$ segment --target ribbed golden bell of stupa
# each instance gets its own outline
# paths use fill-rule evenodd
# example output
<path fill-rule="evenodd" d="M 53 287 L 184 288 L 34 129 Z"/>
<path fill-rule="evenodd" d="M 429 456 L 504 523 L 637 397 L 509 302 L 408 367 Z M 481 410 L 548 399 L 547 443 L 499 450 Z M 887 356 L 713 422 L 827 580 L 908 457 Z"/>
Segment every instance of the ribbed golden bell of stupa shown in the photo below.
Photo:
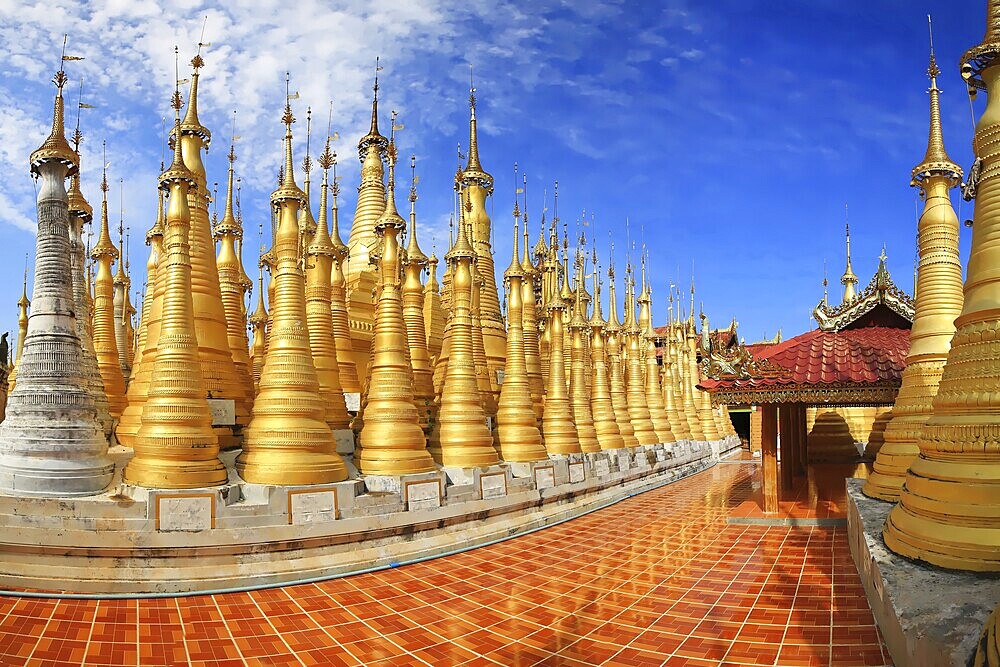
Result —
<path fill-rule="evenodd" d="M 259 384 L 265 361 L 265 329 L 268 319 L 264 296 L 263 267 L 259 268 L 258 287 L 258 297 L 256 309 L 248 318 L 253 337 L 251 347 L 251 372 L 253 380 L 255 397 L 259 390 Z"/>
<path fill-rule="evenodd" d="M 349 318 L 347 307 L 347 285 L 344 269 L 344 264 L 349 254 L 348 246 L 343 243 L 339 229 L 339 214 L 338 197 L 340 188 L 336 172 L 336 160 L 333 165 L 334 179 L 328 190 L 332 193 L 332 224 L 331 239 L 334 251 L 331 273 L 331 312 L 341 386 L 345 392 L 359 393 L 362 389 L 353 355 Z"/>
<path fill-rule="evenodd" d="M 94 401 L 98 419 L 101 423 L 106 437 L 111 434 L 113 423 L 109 411 L 108 402 L 98 365 L 92 339 L 87 324 L 93 322 L 86 291 L 87 287 L 85 249 L 83 237 L 85 225 L 90 223 L 93 217 L 93 209 L 82 193 L 80 185 L 80 174 L 79 170 L 71 176 L 71 182 L 68 192 L 69 231 L 74 302 L 76 310 L 76 331 L 81 343 L 81 364 L 85 383 Z M 79 145 L 83 137 L 78 127 L 74 132 L 72 139 L 79 164 Z M 22 300 L 27 301 L 26 291 L 22 293 Z M 24 327 L 28 326 L 25 318 Z"/>
<path fill-rule="evenodd" d="M 137 345 L 138 353 L 133 363 L 131 376 L 126 393 L 127 405 L 120 419 L 115 432 L 117 440 L 126 447 L 132 447 L 141 422 L 142 410 L 147 400 L 153 366 L 155 361 L 162 315 L 162 301 L 164 280 L 158 280 L 160 262 L 164 256 L 164 237 L 166 229 L 166 217 L 164 209 L 164 191 L 158 188 L 158 208 L 156 220 L 146 235 L 146 240 L 150 247 L 150 253 L 147 260 L 147 284 L 142 309 L 142 314 Z"/>
<path fill-rule="evenodd" d="M 930 95 L 930 127 L 927 152 L 922 162 L 913 169 L 911 185 L 918 186 L 924 199 L 924 209 L 918 224 L 918 262 L 915 293 L 915 310 L 907 362 L 890 420 L 882 436 L 883 444 L 868 448 L 877 454 L 873 469 L 863 488 L 865 495 L 892 502 L 896 502 L 908 468 L 919 453 L 918 440 L 921 428 L 931 415 L 933 398 L 936 394 L 955 330 L 954 321 L 962 311 L 962 269 L 959 257 L 959 221 L 950 199 L 950 192 L 962 179 L 962 170 L 947 156 L 942 139 L 940 111 L 940 92 L 935 79 L 940 72 L 932 52 L 928 74 L 931 80 Z"/>
<path fill-rule="evenodd" d="M 234 191 L 234 163 L 236 159 L 234 142 L 228 154 L 229 165 L 223 218 L 215 225 L 215 237 L 219 243 L 219 253 L 216 259 L 221 298 L 226 318 L 227 338 L 238 377 L 247 384 L 252 377 L 248 350 L 246 321 L 244 313 L 244 289 L 241 281 L 242 263 L 237 252 L 237 242 L 242 235 L 242 230 L 234 213 L 233 197 Z"/>
<path fill-rule="evenodd" d="M 877 414 L 871 426 L 866 442 L 864 453 L 864 457 L 875 457 L 885 444 L 885 431 L 892 418 L 892 409 L 885 409 Z"/>
<path fill-rule="evenodd" d="M 858 456 L 858 452 L 854 442 L 854 437 L 844 416 L 836 409 L 819 409 L 811 429 L 807 436 L 807 454 L 809 462 L 849 462 L 855 460 Z"/>
<path fill-rule="evenodd" d="M 607 356 L 605 352 L 605 336 L 606 324 L 601 313 L 599 274 L 596 251 L 594 257 L 594 307 L 592 316 L 588 321 L 591 339 L 590 348 L 592 367 L 591 396 L 591 408 L 596 436 L 601 450 L 620 449 L 626 445 L 615 417 L 611 394 Z"/>
<path fill-rule="evenodd" d="M 188 191 L 189 207 L 191 212 L 190 243 L 192 293 L 199 359 L 205 388 L 214 399 L 229 399 L 234 401 L 235 413 L 235 426 L 218 426 L 216 432 L 223 448 L 233 448 L 240 444 L 242 428 L 249 422 L 250 404 L 248 375 L 241 376 L 233 359 L 233 351 L 230 346 L 226 314 L 222 299 L 208 209 L 210 195 L 201 151 L 207 150 L 212 134 L 198 119 L 198 94 L 199 70 L 205 63 L 199 54 L 191 62 L 193 67 L 188 104 L 179 132 L 185 164 L 195 177 L 197 186 Z"/>
<path fill-rule="evenodd" d="M 305 301 L 310 348 L 319 386 L 319 395 L 324 408 L 326 422 L 332 431 L 350 429 L 350 417 L 347 411 L 343 389 L 341 385 L 331 307 L 331 276 L 335 250 L 329 232 L 327 209 L 328 203 L 328 172 L 333 163 L 334 157 L 328 142 L 319 162 L 323 170 L 323 180 L 321 188 L 319 220 L 302 239 L 310 242 L 304 249 L 306 272 Z M 311 214 L 299 219 L 312 220 Z M 311 206 L 306 198 L 305 207 Z"/>
<path fill-rule="evenodd" d="M 564 335 L 564 357 L 565 375 L 568 389 L 572 376 L 572 332 L 569 328 L 569 324 L 576 310 L 576 298 L 575 291 L 569 286 L 571 281 L 568 261 L 568 236 L 564 233 L 563 240 L 562 269 L 563 280 L 559 292 L 560 297 L 565 305 L 562 315 L 562 319 Z"/>
<path fill-rule="evenodd" d="M 475 252 L 468 240 L 465 224 L 459 223 L 456 242 L 444 258 L 452 267 L 450 286 L 452 312 L 445 338 L 446 355 L 446 369 L 442 387 L 435 440 L 440 446 L 440 463 L 449 467 L 471 467 L 492 465 L 499 461 L 485 413 L 476 378 L 471 311 Z"/>
<path fill-rule="evenodd" d="M 626 365 L 626 378 L 627 410 L 636 438 L 640 445 L 653 445 L 660 441 L 654 429 L 647 404 L 643 369 L 645 355 L 641 349 L 639 341 L 641 333 L 635 317 L 634 284 L 630 266 L 626 271 L 626 283 L 625 312 L 623 326 L 624 340 L 629 348 Z"/>
<path fill-rule="evenodd" d="M 125 408 L 125 384 L 120 365 L 115 330 L 114 295 L 114 280 L 112 270 L 112 263 L 119 258 L 119 252 L 111 240 L 108 222 L 107 194 L 108 188 L 106 169 L 101 183 L 102 197 L 100 228 L 98 240 L 91 252 L 91 258 L 97 262 L 97 275 L 95 281 L 94 312 L 94 330 L 93 339 L 98 365 L 104 385 L 109 405 L 109 413 L 113 419 L 118 419 Z"/>
<path fill-rule="evenodd" d="M 573 417 L 573 412 L 569 401 L 564 361 L 565 353 L 564 344 L 563 313 L 567 307 L 558 290 L 554 290 L 550 300 L 546 305 L 549 346 L 549 373 L 546 379 L 546 393 L 542 424 L 545 448 L 550 455 L 564 455 L 582 452 Z"/>
<path fill-rule="evenodd" d="M 535 283 L 540 274 L 531 263 L 529 253 L 529 245 L 527 204 L 525 200 L 524 223 L 524 249 L 521 264 L 522 274 L 522 328 L 526 373 L 534 413 L 536 417 L 536 423 L 540 428 L 544 407 L 544 379 L 542 373 L 539 347 L 538 320 Z M 524 182 L 526 190 L 526 176 Z"/>
<path fill-rule="evenodd" d="M 424 288 L 423 317 L 424 315 L 426 345 L 433 369 L 442 350 L 446 315 L 443 308 L 440 291 L 440 285 L 437 279 L 437 268 L 439 261 L 433 251 L 427 263 L 428 278 Z"/>
<path fill-rule="evenodd" d="M 612 263 L 608 270 L 609 286 L 609 317 L 606 328 L 605 345 L 609 377 L 609 389 L 616 422 L 626 447 L 634 447 L 639 445 L 639 441 L 635 436 L 634 430 L 628 410 L 628 402 L 621 357 L 621 349 L 623 337 L 622 327 L 618 317 L 616 296 L 614 267 Z"/>
<path fill-rule="evenodd" d="M 309 345 L 303 279 L 298 260 L 298 210 L 304 196 L 295 183 L 293 172 L 291 124 L 295 121 L 288 103 L 282 119 L 285 126 L 285 156 L 283 182 L 271 195 L 272 206 L 278 208 L 278 221 L 273 248 L 275 260 L 271 281 L 275 291 L 270 313 L 271 321 L 268 348 L 250 423 L 246 429 L 243 450 L 236 462 L 237 471 L 245 481 L 265 484 L 311 484 L 341 481 L 348 477 L 345 464 L 337 453 L 333 435 L 326 421 L 326 409 L 319 392 L 320 388 Z"/>
<path fill-rule="evenodd" d="M 583 279 L 583 265 L 582 258 L 578 256 L 574 310 L 568 326 L 571 343 L 571 362 L 570 403 L 577 432 L 580 449 L 585 453 L 594 453 L 601 450 L 596 433 L 591 406 L 591 398 L 589 379 L 593 371 L 584 343 L 590 333 L 585 314 L 585 308 L 580 295 L 584 292 Z"/>
<path fill-rule="evenodd" d="M 645 257 L 642 259 L 642 289 L 638 298 L 639 308 L 639 324 L 638 343 L 646 369 L 645 376 L 645 396 L 655 434 L 659 443 L 670 443 L 676 440 L 665 410 L 658 363 L 657 363 L 653 338 L 651 305 L 652 305 L 651 291 L 646 278 Z"/>
<path fill-rule="evenodd" d="M 15 352 L 14 365 L 8 377 L 8 393 L 12 392 L 16 384 L 16 377 L 19 364 L 22 356 L 24 344 L 28 328 L 30 300 L 26 293 L 27 271 L 27 266 L 24 273 L 24 278 L 22 294 L 17 303 L 18 309 L 18 334 Z"/>
<path fill-rule="evenodd" d="M 418 246 L 415 204 L 417 199 L 415 168 L 415 156 L 411 156 L 411 186 L 409 196 L 410 205 L 408 239 L 403 264 L 404 280 L 401 291 L 403 320 L 405 324 L 408 354 L 412 372 L 413 396 L 421 428 L 429 438 L 436 416 L 435 393 L 433 381 L 433 370 L 428 349 L 424 313 L 424 287 L 421 281 L 421 275 L 429 260 Z"/>
<path fill-rule="evenodd" d="M 358 192 L 358 198 L 348 243 L 350 254 L 346 274 L 348 289 L 353 289 L 363 273 L 370 271 L 369 264 L 370 247 L 376 242 L 374 227 L 384 211 L 386 204 L 386 190 L 384 182 L 383 160 L 389 145 L 388 139 L 381 135 L 378 128 L 378 87 L 377 66 L 375 79 L 370 130 L 358 143 L 358 155 L 361 162 L 361 182 Z"/>
<path fill-rule="evenodd" d="M 509 462 L 526 462 L 544 460 L 547 456 L 534 412 L 526 364 L 522 303 L 523 288 L 522 281 L 524 274 L 518 251 L 518 220 L 520 211 L 515 197 L 513 248 L 511 263 L 504 273 L 504 280 L 507 291 L 507 314 L 508 320 L 506 362 L 497 415 L 497 435 L 503 460 Z"/>
<path fill-rule="evenodd" d="M 1000 0 L 989 0 L 986 32 L 983 42 L 962 55 L 963 73 L 969 86 L 987 91 L 987 105 L 976 125 L 973 144 L 980 169 L 970 177 L 966 192 L 976 196 L 971 246 L 966 273 L 963 310 L 955 322 L 956 330 L 933 405 L 933 412 L 921 432 L 918 444 L 921 454 L 911 463 L 897 504 L 889 514 L 883 533 L 886 545 L 896 553 L 943 567 L 983 571 L 1000 571 L 1000 341 L 1000 276 L 995 268 L 1000 264 L 1000 216 L 997 212 L 1000 197 Z"/>
<path fill-rule="evenodd" d="M 156 356 L 150 373 L 155 380 L 149 386 L 138 429 L 133 442 L 134 455 L 123 471 L 124 483 L 153 488 L 197 488 L 224 484 L 228 478 L 227 470 L 219 458 L 219 444 L 212 427 L 212 418 L 201 376 L 194 322 L 189 245 L 191 215 L 188 200 L 188 191 L 196 186 L 196 179 L 182 159 L 183 142 L 175 141 L 173 161 L 160 178 L 160 188 L 169 191 L 163 254 L 158 262 L 157 276 L 163 285 L 162 308 Z M 176 115 L 175 131 L 179 132 L 181 99 L 175 91 L 173 104 Z"/>

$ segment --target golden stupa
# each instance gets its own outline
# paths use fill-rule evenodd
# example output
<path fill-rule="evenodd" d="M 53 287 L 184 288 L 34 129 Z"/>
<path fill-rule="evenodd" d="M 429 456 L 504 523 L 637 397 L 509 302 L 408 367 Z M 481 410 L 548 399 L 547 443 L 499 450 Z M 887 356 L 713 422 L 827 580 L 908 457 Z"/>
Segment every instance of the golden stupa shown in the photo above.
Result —
<path fill-rule="evenodd" d="M 615 283 L 615 274 L 613 260 L 608 270 L 609 288 L 609 317 L 606 328 L 606 340 L 605 345 L 607 353 L 610 395 L 616 422 L 626 447 L 634 447 L 640 444 L 635 435 L 634 428 L 628 410 L 628 398 L 624 378 L 621 356 L 622 327 L 618 319 Z"/>
<path fill-rule="evenodd" d="M 530 261 L 527 203 L 526 197 L 527 179 L 525 175 L 523 183 L 525 194 L 524 228 L 523 235 L 524 247 L 521 267 L 523 275 L 522 282 L 522 326 L 526 373 L 532 401 L 532 408 L 536 417 L 536 423 L 540 428 L 543 415 L 544 397 L 544 381 L 540 359 L 538 325 L 538 311 L 536 297 L 536 282 L 541 274 Z"/>
<path fill-rule="evenodd" d="M 595 249 L 593 257 L 594 265 L 593 283 L 594 295 L 594 306 L 593 313 L 588 322 L 591 332 L 590 348 L 592 367 L 591 396 L 591 406 L 596 436 L 601 450 L 610 450 L 623 448 L 625 443 L 616 418 L 612 400 L 607 356 L 605 352 L 605 335 L 607 324 L 604 320 L 601 311 L 600 286 L 599 277 L 600 273 Z"/>
<path fill-rule="evenodd" d="M 319 161 L 323 174 L 320 201 L 320 217 L 317 223 L 310 214 L 299 219 L 312 222 L 311 231 L 303 236 L 303 242 L 309 241 L 304 250 L 306 282 L 305 287 L 306 316 L 310 347 L 319 386 L 319 393 L 325 412 L 325 421 L 333 432 L 350 429 L 350 417 L 347 411 L 343 389 L 341 384 L 333 324 L 331 300 L 331 279 L 335 250 L 329 231 L 327 210 L 328 204 L 328 173 L 333 164 L 334 157 L 328 140 Z M 310 203 L 308 195 L 303 205 L 308 210 Z"/>
<path fill-rule="evenodd" d="M 198 119 L 198 84 L 203 60 L 199 53 L 190 61 L 193 68 L 187 108 L 179 130 L 185 164 L 194 176 L 197 186 L 188 191 L 189 206 L 191 213 L 190 237 L 191 283 L 199 360 L 206 392 L 211 398 L 233 400 L 235 425 L 221 425 L 214 427 L 224 449 L 240 445 L 242 428 L 249 420 L 250 404 L 248 376 L 240 376 L 234 363 L 222 298 L 208 211 L 210 194 L 201 152 L 207 150 L 212 134 Z"/>
<path fill-rule="evenodd" d="M 237 244 L 242 236 L 242 228 L 234 213 L 234 163 L 236 159 L 234 138 L 227 156 L 229 163 L 224 213 L 222 218 L 214 227 L 214 235 L 219 243 L 219 253 L 216 260 L 221 297 L 226 317 L 227 337 L 238 376 L 246 383 L 252 378 L 247 340 L 246 317 L 244 311 L 244 290 L 241 279 L 243 271 L 241 259 L 237 251 Z"/>
<path fill-rule="evenodd" d="M 155 361 L 151 365 L 151 376 L 157 380 L 150 384 L 142 411 L 140 424 L 133 441 L 134 455 L 122 472 L 125 483 L 154 488 L 195 488 L 219 485 L 227 482 L 228 472 L 218 456 L 219 444 L 212 427 L 212 419 L 200 370 L 193 309 L 191 260 L 189 246 L 191 217 L 188 192 L 198 184 L 195 176 L 185 165 L 182 155 L 184 142 L 175 141 L 173 161 L 160 178 L 160 188 L 168 191 L 168 205 L 162 255 L 158 263 L 157 274 L 162 287 L 162 308 Z M 173 102 L 176 118 L 174 132 L 180 132 L 181 93 L 175 91 Z"/>
<path fill-rule="evenodd" d="M 381 245 L 378 255 L 380 273 L 378 277 L 379 290 L 376 305 L 372 350 L 373 356 L 367 379 L 367 388 L 362 412 L 363 426 L 360 432 L 359 452 L 355 459 L 360 472 L 367 475 L 397 475 L 432 471 L 435 463 L 428 452 L 425 434 L 421 427 L 421 417 L 414 400 L 413 375 L 408 352 L 409 346 L 402 302 L 402 270 L 399 237 L 407 225 L 397 211 L 395 200 L 395 172 L 396 150 L 394 141 L 390 141 L 387 151 L 389 173 L 386 206 L 374 228 Z"/>
<path fill-rule="evenodd" d="M 889 514 L 883 532 L 887 547 L 900 554 L 944 567 L 986 571 L 1000 571 L 1000 349 L 996 341 L 1000 330 L 1000 280 L 995 267 L 1000 265 L 1000 216 L 996 214 L 1000 191 L 1000 31 L 1000 0 L 989 0 L 986 31 L 982 42 L 962 55 L 963 75 L 973 92 L 981 89 L 987 93 L 987 106 L 977 122 L 973 145 L 978 160 L 966 192 L 976 197 L 970 256 L 966 271 L 963 310 L 955 322 L 956 329 L 930 416 L 918 439 L 919 455 L 910 465 L 897 504 Z"/>
<path fill-rule="evenodd" d="M 256 310 L 247 318 L 253 333 L 251 348 L 251 370 L 254 386 L 254 395 L 258 394 L 260 378 L 265 363 L 265 329 L 268 319 L 268 313 L 265 305 L 263 275 L 263 265 L 259 269 L 257 297 L 258 295 Z"/>
<path fill-rule="evenodd" d="M 651 288 L 647 280 L 645 252 L 644 248 L 641 263 L 641 278 L 642 288 L 638 297 L 639 311 L 637 342 L 642 361 L 645 365 L 645 378 L 644 385 L 646 402 L 658 443 L 670 443 L 676 441 L 665 409 L 659 371 L 653 338 L 651 305 L 652 301 Z"/>
<path fill-rule="evenodd" d="M 519 255 L 519 223 L 520 212 L 515 195 L 513 248 L 511 262 L 504 274 L 504 280 L 507 291 L 507 312 L 508 322 L 506 360 L 498 408 L 496 433 L 503 460 L 509 462 L 529 462 L 547 459 L 547 452 L 543 445 L 534 410 L 526 362 L 526 346 L 522 308 L 524 270 Z"/>
<path fill-rule="evenodd" d="M 576 264 L 576 279 L 575 300 L 568 326 L 571 344 L 570 404 L 577 433 L 580 449 L 585 453 L 594 453 L 601 450 L 596 433 L 591 406 L 591 396 L 589 382 L 592 375 L 592 366 L 583 341 L 590 338 L 584 303 L 581 298 L 584 291 L 583 284 L 585 270 L 582 254 L 578 254 Z"/>
<path fill-rule="evenodd" d="M 634 286 L 631 265 L 626 267 L 626 285 L 625 306 L 623 327 L 624 341 L 627 346 L 628 352 L 626 363 L 626 378 L 627 412 L 633 428 L 635 437 L 641 445 L 653 445 L 660 441 L 654 429 L 646 399 L 645 383 L 643 369 L 645 357 L 641 350 L 639 340 L 641 333 L 635 316 Z"/>
<path fill-rule="evenodd" d="M 883 443 L 872 448 L 877 454 L 873 470 L 863 488 L 865 495 L 893 502 L 897 501 L 908 468 L 920 452 L 917 443 L 923 424 L 931 417 L 932 405 L 955 330 L 954 322 L 962 310 L 962 269 L 959 257 L 959 222 L 950 198 L 950 191 L 961 181 L 962 171 L 948 156 L 943 143 L 940 112 L 940 91 L 937 87 L 938 66 L 932 49 L 928 71 L 930 81 L 930 115 L 928 144 L 924 159 L 913 169 L 911 185 L 919 187 L 925 208 L 918 223 L 918 250 L 919 260 L 916 277 L 914 319 L 910 335 L 910 347 L 900 389 L 893 407 L 891 419 L 884 428 Z"/>
<path fill-rule="evenodd" d="M 415 173 L 416 157 L 411 155 L 411 185 L 409 195 L 410 206 L 408 235 L 403 264 L 404 280 L 401 291 L 403 315 L 406 329 L 408 354 L 412 372 L 414 403 L 417 409 L 421 428 L 429 438 L 436 415 L 435 394 L 430 353 L 427 346 L 427 334 L 424 316 L 424 286 L 421 282 L 421 274 L 430 261 L 419 247 L 417 236 L 416 209 L 418 179 Z"/>
<path fill-rule="evenodd" d="M 114 293 L 114 279 L 112 271 L 112 263 L 119 258 L 120 254 L 111 239 L 108 220 L 108 205 L 107 198 L 108 188 L 107 175 L 105 166 L 101 185 L 102 199 L 99 236 L 96 244 L 91 251 L 91 258 L 97 262 L 97 273 L 95 281 L 94 312 L 94 328 L 93 341 L 98 364 L 108 400 L 111 419 L 118 419 L 126 407 L 125 384 L 121 369 L 115 332 Z"/>
<path fill-rule="evenodd" d="M 446 370 L 443 379 L 434 442 L 440 449 L 440 461 L 444 466 L 461 468 L 492 465 L 499 462 L 476 379 L 472 317 L 473 268 L 475 252 L 468 240 L 467 225 L 459 221 L 455 243 L 444 258 L 452 267 L 450 287 L 451 316 L 445 338 L 446 354 L 445 358 Z"/>
<path fill-rule="evenodd" d="M 278 221 L 273 245 L 274 263 L 271 280 L 274 296 L 271 302 L 268 348 L 250 423 L 246 430 L 243 449 L 236 461 L 237 472 L 246 481 L 265 484 L 311 484 L 341 481 L 347 478 L 347 468 L 336 451 L 333 434 L 326 422 L 326 407 L 323 403 L 305 324 L 307 320 L 302 273 L 299 268 L 298 249 L 299 242 L 298 211 L 305 194 L 295 185 L 291 126 L 294 121 L 290 105 L 287 101 L 282 121 L 286 129 L 284 141 L 285 157 L 282 183 L 271 195 L 272 206 L 278 210 Z"/>
<path fill-rule="evenodd" d="M 13 391 L 16 384 L 16 377 L 24 346 L 24 342 L 27 335 L 29 315 L 30 300 L 27 295 L 26 290 L 28 268 L 25 267 L 22 291 L 22 295 L 17 302 L 18 310 L 18 334 L 15 351 L 14 364 L 8 376 L 8 394 Z"/>

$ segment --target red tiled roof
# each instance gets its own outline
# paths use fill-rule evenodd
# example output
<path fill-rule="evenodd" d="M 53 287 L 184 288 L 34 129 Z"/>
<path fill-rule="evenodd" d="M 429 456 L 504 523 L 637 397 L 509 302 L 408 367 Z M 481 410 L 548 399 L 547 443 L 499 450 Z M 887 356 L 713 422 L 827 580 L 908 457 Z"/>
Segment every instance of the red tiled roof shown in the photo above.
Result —
<path fill-rule="evenodd" d="M 751 387 L 773 385 L 821 385 L 874 384 L 900 382 L 909 348 L 909 330 L 885 327 L 867 327 L 836 332 L 813 330 L 761 350 L 755 350 L 754 356 L 787 371 L 779 377 L 716 380 L 706 379 L 700 383 L 706 390 L 738 386 Z"/>

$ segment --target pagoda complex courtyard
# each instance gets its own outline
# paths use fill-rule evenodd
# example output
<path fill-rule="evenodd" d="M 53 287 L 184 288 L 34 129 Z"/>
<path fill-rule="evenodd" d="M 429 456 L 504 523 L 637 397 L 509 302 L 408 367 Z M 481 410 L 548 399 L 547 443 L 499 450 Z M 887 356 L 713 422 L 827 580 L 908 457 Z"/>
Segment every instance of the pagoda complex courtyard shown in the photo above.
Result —
<path fill-rule="evenodd" d="M 80 61 L 112 60 L 112 54 L 78 51 L 71 32 L 43 46 L 58 62 L 32 145 L 6 180 L 32 178 L 34 248 L 18 281 L 17 334 L 0 356 L 0 665 L 1000 665 L 1000 108 L 1000 0 L 985 2 L 985 36 L 947 55 L 931 40 L 919 134 L 926 151 L 908 158 L 919 211 L 902 238 L 858 247 L 859 222 L 839 224 L 830 260 L 844 263 L 839 285 L 817 284 L 808 327 L 747 343 L 737 320 L 712 328 L 713 301 L 661 257 L 669 223 L 633 222 L 631 211 L 565 213 L 589 195 L 552 179 L 539 190 L 526 172 L 559 155 L 532 151 L 500 174 L 491 157 L 504 148 L 483 99 L 507 84 L 468 82 L 456 169 L 442 201 L 425 184 L 435 176 L 402 121 L 430 122 L 418 111 L 385 110 L 397 81 L 377 59 L 364 90 L 364 127 L 346 147 L 336 131 L 339 106 L 299 95 L 295 71 L 281 72 L 278 113 L 263 115 L 251 92 L 235 103 L 253 106 L 246 134 L 272 142 L 240 142 L 240 109 L 221 128 L 206 124 L 220 98 L 211 69 L 237 79 L 224 38 L 182 46 L 171 51 L 172 79 L 157 102 L 163 160 L 142 188 L 154 211 L 145 233 L 145 266 L 132 254 L 123 177 L 115 186 L 116 153 L 102 144 L 100 168 L 84 172 L 84 140 L 94 143 Z M 757 258 L 726 256 L 702 228 L 695 272 L 752 281 L 765 271 Z M 968 92 L 975 127 L 965 137 L 944 137 L 958 90 Z M 907 250 L 916 240 L 912 291 L 890 273 L 891 252 Z M 960 140 L 972 143 L 972 163 L 964 169 L 948 153 Z M 253 200 L 259 171 L 267 171 L 267 202 Z M 797 282 L 791 259 L 765 269 Z M 104 108 L 101 129 L 129 124 Z M 864 261 L 876 266 L 867 284 L 854 271 Z M 748 318 L 767 298 L 744 302 Z"/>

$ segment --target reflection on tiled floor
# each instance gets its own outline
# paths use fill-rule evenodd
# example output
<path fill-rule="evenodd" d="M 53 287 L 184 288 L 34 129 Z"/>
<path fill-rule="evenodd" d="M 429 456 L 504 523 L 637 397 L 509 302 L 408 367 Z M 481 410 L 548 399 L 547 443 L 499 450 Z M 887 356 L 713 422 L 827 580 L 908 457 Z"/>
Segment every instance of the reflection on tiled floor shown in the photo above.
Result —
<path fill-rule="evenodd" d="M 808 518 L 825 519 L 846 518 L 847 509 L 845 477 L 853 477 L 866 479 L 871 471 L 871 462 L 854 463 L 834 463 L 812 464 L 806 466 L 806 475 L 794 477 L 791 489 L 779 489 L 779 509 L 777 514 L 765 514 L 762 509 L 762 492 L 758 483 L 745 500 L 730 510 L 730 516 L 742 518 Z"/>
<path fill-rule="evenodd" d="M 0 664 L 7 665 L 443 665 L 882 665 L 888 662 L 849 553 L 844 529 L 726 525 L 727 514 L 751 495 L 751 479 L 760 467 L 749 464 L 726 464 L 572 521 L 499 544 L 414 565 L 320 583 L 244 593 L 160 599 L 97 601 L 0 598 Z"/>

